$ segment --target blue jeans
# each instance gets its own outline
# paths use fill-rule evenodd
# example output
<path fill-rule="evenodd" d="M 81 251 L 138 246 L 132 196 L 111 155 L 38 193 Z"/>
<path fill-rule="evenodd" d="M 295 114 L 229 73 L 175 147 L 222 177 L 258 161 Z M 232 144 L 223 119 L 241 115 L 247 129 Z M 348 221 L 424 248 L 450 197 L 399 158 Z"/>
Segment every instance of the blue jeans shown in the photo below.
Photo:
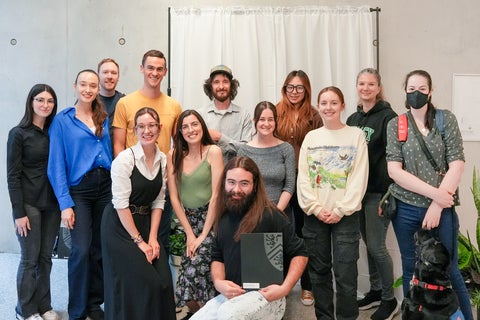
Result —
<path fill-rule="evenodd" d="M 50 274 L 52 266 L 51 256 L 53 247 L 60 223 L 60 213 L 57 206 L 41 210 L 25 203 L 24 208 L 30 223 L 31 229 L 26 237 L 17 236 L 20 245 L 21 253 L 20 261 L 17 272 L 17 296 L 18 300 L 16 308 L 16 312 L 26 318 L 36 313 L 42 314 L 52 309 L 51 304 L 50 281 Z"/>
<path fill-rule="evenodd" d="M 386 237 L 390 220 L 384 217 L 378 216 L 378 204 L 381 198 L 382 194 L 378 193 L 366 193 L 362 203 L 362 208 L 358 213 L 360 221 L 360 231 L 363 239 L 367 247 L 367 253 L 370 282 L 370 290 L 382 290 L 382 300 L 390 300 L 394 298 L 393 283 L 394 283 L 393 268 L 393 262 L 386 246 Z"/>
<path fill-rule="evenodd" d="M 72 247 L 68 262 L 68 272 L 69 294 L 68 312 L 70 319 L 84 319 L 88 312 L 98 310 L 104 299 L 102 258 L 101 247 L 101 225 L 102 215 L 105 207 L 111 200 L 111 185 L 110 172 L 104 169 L 97 168 L 85 174 L 81 182 L 77 185 L 70 188 L 70 194 L 74 201 L 75 223 L 71 233 Z"/>
<path fill-rule="evenodd" d="M 415 246 L 414 235 L 416 231 L 420 229 L 427 209 L 414 206 L 397 200 L 397 216 L 392 222 L 399 246 L 401 254 L 403 277 L 403 292 L 405 297 L 409 289 L 409 283 L 412 278 L 415 266 Z M 450 278 L 453 288 L 456 293 L 459 300 L 461 310 L 467 320 L 473 319 L 469 295 L 462 276 L 458 267 L 458 232 L 459 226 L 457 213 L 451 208 L 447 208 L 442 211 L 439 227 L 433 230 L 450 254 L 451 263 Z"/>
<path fill-rule="evenodd" d="M 345 216 L 336 224 L 325 224 L 312 215 L 306 216 L 303 231 L 304 238 L 309 260 L 307 266 L 312 284 L 315 301 L 315 312 L 317 319 L 355 320 L 358 316 L 359 312 L 357 304 L 357 261 L 359 257 L 359 242 L 360 236 L 358 215 L 354 214 L 350 216 Z M 332 266 L 335 277 L 337 310 L 334 310 L 334 295 L 332 277 Z"/>

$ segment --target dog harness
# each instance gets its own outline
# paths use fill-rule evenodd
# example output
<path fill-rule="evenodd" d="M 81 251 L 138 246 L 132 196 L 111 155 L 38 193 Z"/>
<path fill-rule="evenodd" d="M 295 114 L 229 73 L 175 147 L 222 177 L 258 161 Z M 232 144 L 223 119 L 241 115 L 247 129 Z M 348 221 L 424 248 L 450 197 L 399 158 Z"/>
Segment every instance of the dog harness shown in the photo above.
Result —
<path fill-rule="evenodd" d="M 431 284 L 421 281 L 414 276 L 413 277 L 410 283 L 411 286 L 417 286 L 430 290 L 439 291 L 443 291 L 447 289 L 451 288 L 451 286 L 443 286 L 439 285 Z"/>

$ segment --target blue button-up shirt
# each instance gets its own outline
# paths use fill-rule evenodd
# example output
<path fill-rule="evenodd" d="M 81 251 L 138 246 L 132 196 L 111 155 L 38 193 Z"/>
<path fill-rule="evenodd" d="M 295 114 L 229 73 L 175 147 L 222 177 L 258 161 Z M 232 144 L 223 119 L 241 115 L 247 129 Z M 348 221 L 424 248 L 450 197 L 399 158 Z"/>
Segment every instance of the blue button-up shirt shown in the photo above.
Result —
<path fill-rule="evenodd" d="M 89 128 L 85 124 L 75 117 L 75 107 L 70 107 L 63 110 L 57 114 L 52 123 L 49 130 L 50 142 L 50 149 L 47 173 L 62 211 L 75 205 L 70 195 L 69 188 L 79 184 L 86 173 L 96 168 L 104 168 L 108 170 L 111 168 L 112 156 L 111 142 L 109 134 L 109 121 L 107 117 L 103 124 L 103 136 L 99 137 Z"/>

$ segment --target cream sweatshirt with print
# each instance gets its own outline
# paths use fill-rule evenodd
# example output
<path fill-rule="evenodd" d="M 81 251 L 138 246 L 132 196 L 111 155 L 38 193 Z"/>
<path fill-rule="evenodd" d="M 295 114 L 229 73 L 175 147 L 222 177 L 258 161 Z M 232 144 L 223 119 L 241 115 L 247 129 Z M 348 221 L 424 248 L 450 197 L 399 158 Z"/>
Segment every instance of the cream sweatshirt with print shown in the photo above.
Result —
<path fill-rule="evenodd" d="M 298 203 L 307 215 L 317 215 L 324 208 L 328 211 L 332 211 L 339 216 L 350 215 L 361 208 L 361 204 L 368 182 L 368 152 L 364 134 L 362 130 L 356 127 L 345 126 L 344 128 L 336 130 L 329 130 L 324 127 L 310 131 L 306 136 L 300 149 L 297 184 Z"/>

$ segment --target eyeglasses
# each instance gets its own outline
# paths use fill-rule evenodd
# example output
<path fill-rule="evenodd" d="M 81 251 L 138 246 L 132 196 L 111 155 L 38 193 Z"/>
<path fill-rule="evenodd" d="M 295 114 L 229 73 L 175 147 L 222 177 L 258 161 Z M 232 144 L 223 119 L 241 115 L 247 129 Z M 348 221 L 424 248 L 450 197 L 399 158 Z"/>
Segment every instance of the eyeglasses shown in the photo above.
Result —
<path fill-rule="evenodd" d="M 194 130 L 198 130 L 200 127 L 201 126 L 199 122 L 195 121 L 196 122 L 192 122 L 190 125 L 186 124 L 181 126 L 180 131 L 184 133 L 187 132 L 188 132 L 189 129 Z"/>
<path fill-rule="evenodd" d="M 54 99 L 50 99 L 46 100 L 45 98 L 35 98 L 32 100 L 34 100 L 39 103 L 43 105 L 46 103 L 49 105 L 53 105 L 55 104 L 55 100 Z"/>
<path fill-rule="evenodd" d="M 146 125 L 142 124 L 136 125 L 136 129 L 141 130 L 139 131 L 144 132 L 147 127 L 150 131 L 156 131 L 157 128 L 158 130 L 159 124 L 157 123 L 151 123 Z"/>
<path fill-rule="evenodd" d="M 246 189 L 248 188 L 254 183 L 246 180 L 237 181 L 232 179 L 227 179 L 226 182 L 226 186 L 230 188 L 228 189 L 233 189 L 234 187 L 238 185 L 240 189 Z"/>
<path fill-rule="evenodd" d="M 301 85 L 296 85 L 296 86 L 289 84 L 284 86 L 286 87 L 285 88 L 286 92 L 291 93 L 293 93 L 294 90 L 296 90 L 296 92 L 300 94 L 305 92 L 305 86 Z"/>

